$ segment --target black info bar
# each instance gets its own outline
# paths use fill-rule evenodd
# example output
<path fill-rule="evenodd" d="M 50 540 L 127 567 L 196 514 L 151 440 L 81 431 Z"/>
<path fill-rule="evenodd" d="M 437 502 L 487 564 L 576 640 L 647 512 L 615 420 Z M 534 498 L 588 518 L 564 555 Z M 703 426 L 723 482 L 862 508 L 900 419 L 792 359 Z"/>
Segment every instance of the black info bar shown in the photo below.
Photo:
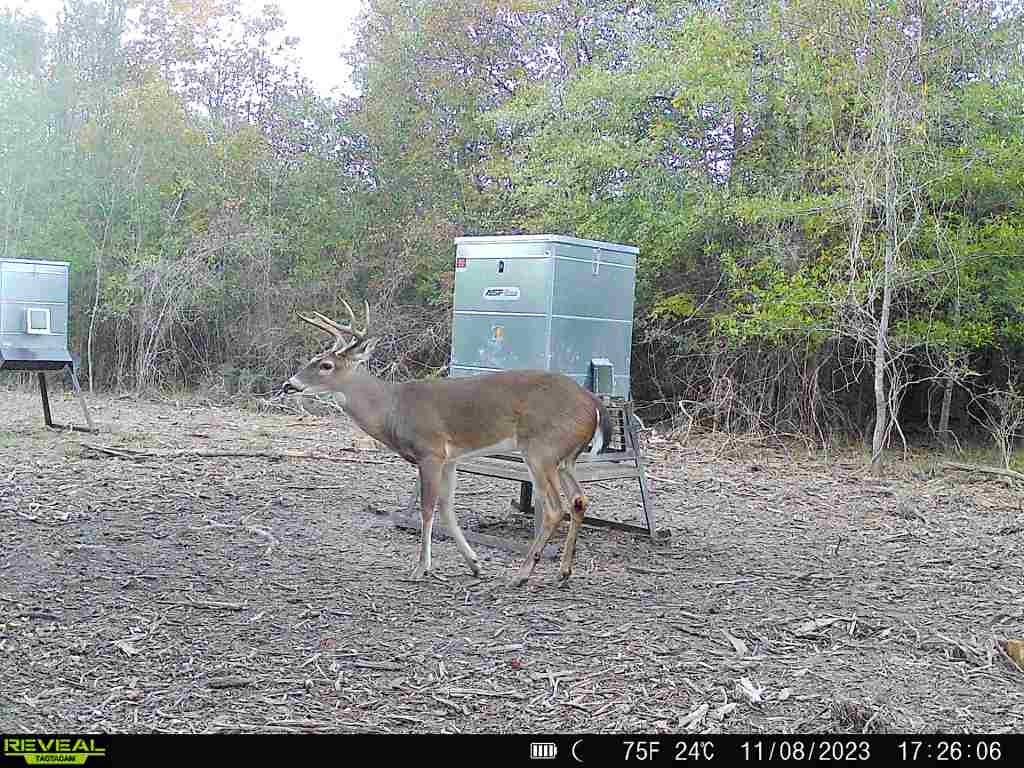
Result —
<path fill-rule="evenodd" d="M 448 762 L 470 760 L 483 766 L 523 765 L 734 764 L 830 763 L 944 765 L 1024 765 L 1024 734 L 978 735 L 935 734 L 795 735 L 715 734 L 666 735 L 556 734 L 480 734 L 356 733 L 332 730 L 327 721 L 307 729 L 298 724 L 287 732 L 268 733 L 264 730 L 209 734 L 36 734 L 2 735 L 4 749 L 0 757 L 0 766 L 27 765 L 153 765 L 188 762 L 199 759 L 236 765 L 251 760 L 253 764 L 296 765 L 338 764 L 338 758 L 360 756 L 356 763 L 396 760 L 424 766 L 434 759 Z"/>
<path fill-rule="evenodd" d="M 552 762 L 564 765 L 639 764 L 678 764 L 849 763 L 885 765 L 889 763 L 929 765 L 938 764 L 1024 764 L 1024 737 L 1018 734 L 1006 735 L 970 736 L 924 734 L 816 735 L 744 735 L 740 734 L 619 736 L 582 734 L 577 736 L 533 737 L 529 739 L 527 762 Z"/>

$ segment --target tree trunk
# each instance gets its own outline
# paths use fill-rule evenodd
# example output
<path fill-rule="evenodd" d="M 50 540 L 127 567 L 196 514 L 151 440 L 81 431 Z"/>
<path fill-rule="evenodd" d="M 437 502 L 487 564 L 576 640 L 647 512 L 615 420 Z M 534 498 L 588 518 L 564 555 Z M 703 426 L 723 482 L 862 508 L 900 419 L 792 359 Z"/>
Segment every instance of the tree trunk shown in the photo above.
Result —
<path fill-rule="evenodd" d="M 93 345 L 96 320 L 98 314 L 102 287 L 103 247 L 105 247 L 105 234 L 104 237 L 104 245 L 97 249 L 95 269 L 96 275 L 93 306 L 91 310 L 87 341 L 87 348 L 88 382 L 90 394 L 94 392 L 95 383 L 94 378 Z"/>
<path fill-rule="evenodd" d="M 954 380 L 954 371 L 959 357 L 958 352 L 954 351 L 947 354 L 946 375 L 944 386 L 942 409 L 940 413 L 939 430 L 940 439 L 944 447 L 948 450 L 952 442 L 949 430 L 949 420 Z M 957 290 L 954 301 L 954 325 L 958 330 L 960 326 L 961 314 L 959 276 L 959 266 L 957 262 L 955 249 L 950 249 L 954 266 L 954 274 L 957 280 Z"/>
<path fill-rule="evenodd" d="M 891 245 L 887 248 L 885 264 L 882 310 L 877 328 L 874 365 L 874 386 L 876 413 L 872 445 L 872 465 L 875 472 L 880 473 L 882 469 L 882 459 L 884 439 L 889 420 L 887 405 L 888 401 L 885 385 L 885 377 L 887 361 L 887 351 L 888 330 L 892 297 L 892 269 L 894 261 L 893 249 Z"/>
<path fill-rule="evenodd" d="M 944 447 L 948 449 L 951 443 L 949 428 L 949 422 L 953 385 L 953 376 L 947 375 L 944 382 L 943 398 L 938 428 L 940 439 Z"/>
<path fill-rule="evenodd" d="M 896 259 L 901 246 L 900 231 L 901 200 L 900 190 L 901 170 L 897 154 L 897 124 L 899 107 L 898 96 L 892 83 L 886 81 L 882 96 L 880 128 L 880 148 L 884 164 L 884 229 L 886 237 L 883 283 L 883 300 L 875 336 L 874 381 L 876 412 L 872 451 L 872 465 L 876 475 L 881 473 L 885 437 L 891 422 L 899 416 L 895 413 L 889 413 L 886 389 L 886 370 L 890 364 L 889 341 L 888 333 L 894 289 Z M 894 76 L 890 70 L 888 77 Z"/>

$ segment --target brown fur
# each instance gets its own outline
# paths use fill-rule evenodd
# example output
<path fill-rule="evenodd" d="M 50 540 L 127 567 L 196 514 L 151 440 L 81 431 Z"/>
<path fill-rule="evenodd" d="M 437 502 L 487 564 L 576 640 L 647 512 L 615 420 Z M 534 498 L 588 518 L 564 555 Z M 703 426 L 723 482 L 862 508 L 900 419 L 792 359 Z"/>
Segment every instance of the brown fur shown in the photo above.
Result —
<path fill-rule="evenodd" d="M 360 367 L 369 357 L 377 340 L 358 334 L 355 342 L 336 344 L 333 349 L 315 357 L 285 384 L 285 390 L 340 393 L 344 398 L 343 408 L 359 427 L 419 468 L 422 522 L 420 561 L 412 575 L 419 579 L 430 569 L 430 537 L 436 503 L 473 572 L 479 574 L 479 562 L 462 535 L 451 507 L 456 480 L 455 465 L 459 457 L 513 441 L 529 468 L 544 511 L 542 528 L 530 548 L 514 584 L 521 584 L 529 578 L 544 546 L 564 516 L 560 492 L 564 490 L 573 507 L 559 576 L 564 580 L 570 576 L 574 564 L 576 538 L 589 503 L 573 473 L 575 462 L 599 428 L 606 448 L 611 430 L 601 400 L 565 375 L 542 371 L 507 371 L 465 378 L 421 380 L 395 384 L 383 382 Z M 338 335 L 328 324 L 313 322 L 318 327 Z"/>

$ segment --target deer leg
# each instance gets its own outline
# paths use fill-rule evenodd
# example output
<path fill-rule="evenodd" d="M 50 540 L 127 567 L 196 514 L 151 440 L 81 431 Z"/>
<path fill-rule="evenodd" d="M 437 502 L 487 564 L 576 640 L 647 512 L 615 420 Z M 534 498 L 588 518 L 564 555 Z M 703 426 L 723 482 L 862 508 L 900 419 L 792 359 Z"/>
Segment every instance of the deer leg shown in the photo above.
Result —
<path fill-rule="evenodd" d="M 575 558 L 576 542 L 579 530 L 583 523 L 589 502 L 574 474 L 573 467 L 563 464 L 559 472 L 563 487 L 570 503 L 571 517 L 569 528 L 564 547 L 560 570 L 560 580 L 564 583 L 572 574 Z"/>
<path fill-rule="evenodd" d="M 511 586 L 518 587 L 525 583 L 531 575 L 549 539 L 561 521 L 563 514 L 560 492 L 557 481 L 557 470 L 549 470 L 539 466 L 530 465 L 530 469 L 535 487 L 543 498 L 543 518 L 541 531 L 537 534 L 528 551 L 523 565 L 511 582 Z"/>
<path fill-rule="evenodd" d="M 478 557 L 465 538 L 458 521 L 454 507 L 454 497 L 457 484 L 457 476 L 455 463 L 449 462 L 442 467 L 441 474 L 441 488 L 439 501 L 442 520 L 452 536 L 459 550 L 475 576 L 479 577 L 481 569 Z"/>
<path fill-rule="evenodd" d="M 425 462 L 419 465 L 420 483 L 421 517 L 422 521 L 419 560 L 409 577 L 414 580 L 421 580 L 431 567 L 431 540 L 434 510 L 438 498 L 441 478 L 441 463 Z"/>

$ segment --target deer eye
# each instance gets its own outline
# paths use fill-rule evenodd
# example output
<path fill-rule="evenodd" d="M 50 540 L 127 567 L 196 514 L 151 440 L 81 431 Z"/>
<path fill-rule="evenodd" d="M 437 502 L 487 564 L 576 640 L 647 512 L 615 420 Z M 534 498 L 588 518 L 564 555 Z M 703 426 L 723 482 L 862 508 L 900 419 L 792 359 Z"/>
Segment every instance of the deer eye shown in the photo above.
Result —
<path fill-rule="evenodd" d="M 334 368 L 333 363 L 328 361 L 324 361 L 319 366 L 320 370 L 324 372 L 329 372 Z"/>

